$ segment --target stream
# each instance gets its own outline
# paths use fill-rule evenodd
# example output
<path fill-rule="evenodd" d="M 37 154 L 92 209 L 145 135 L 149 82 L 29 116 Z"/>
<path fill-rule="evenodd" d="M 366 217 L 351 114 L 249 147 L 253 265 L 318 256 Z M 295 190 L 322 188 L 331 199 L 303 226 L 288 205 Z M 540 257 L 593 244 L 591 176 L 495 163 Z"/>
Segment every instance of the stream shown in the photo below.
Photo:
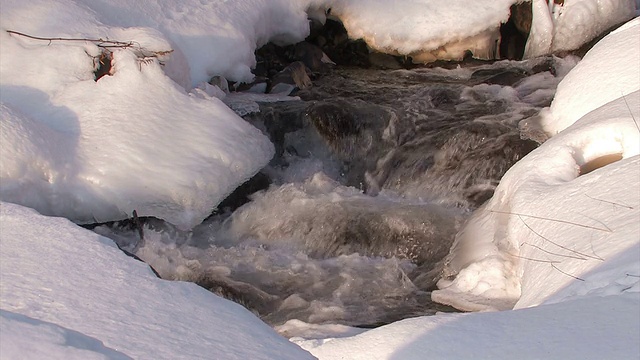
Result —
<path fill-rule="evenodd" d="M 97 226 L 93 230 L 113 239 L 122 249 L 131 252 L 152 266 L 162 278 L 195 282 L 217 294 L 242 304 L 273 327 L 294 318 L 312 324 L 332 323 L 369 328 L 401 319 L 454 310 L 430 301 L 430 295 L 455 235 L 471 212 L 489 198 L 505 171 L 538 144 L 520 138 L 519 121 L 536 115 L 542 107 L 549 106 L 561 77 L 575 64 L 575 60 L 547 57 L 523 61 L 476 62 L 459 66 L 390 70 L 339 67 L 313 81 L 313 85 L 280 102 L 266 95 L 242 94 L 228 95 L 228 104 L 271 138 L 277 152 L 271 163 L 227 200 L 208 219 L 190 232 L 182 232 L 160 219 L 144 218 L 140 230 L 129 221 Z"/>

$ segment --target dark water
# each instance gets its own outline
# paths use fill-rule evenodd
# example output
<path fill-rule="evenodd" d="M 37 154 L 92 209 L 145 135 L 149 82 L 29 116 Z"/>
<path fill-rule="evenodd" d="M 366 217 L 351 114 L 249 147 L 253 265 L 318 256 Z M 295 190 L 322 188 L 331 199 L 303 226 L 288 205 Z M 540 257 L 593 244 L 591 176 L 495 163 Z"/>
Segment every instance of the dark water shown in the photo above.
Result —
<path fill-rule="evenodd" d="M 297 93 L 298 101 L 260 103 L 260 111 L 244 117 L 270 136 L 278 151 L 274 159 L 248 187 L 258 188 L 268 180 L 271 186 L 250 196 L 251 201 L 238 208 L 223 208 L 190 233 L 182 233 L 158 219 L 145 219 L 143 242 L 136 230 L 116 225 L 95 228 L 154 267 L 163 278 L 192 281 L 246 306 L 274 326 L 295 318 L 310 323 L 335 323 L 360 326 L 373 326 L 408 317 L 449 310 L 430 301 L 430 293 L 440 272 L 440 261 L 448 252 L 455 235 L 469 213 L 490 197 L 503 173 L 536 145 L 521 139 L 517 129 L 518 121 L 536 114 L 541 107 L 549 105 L 566 64 L 562 59 L 543 58 L 527 62 L 503 62 L 450 69 L 383 70 L 339 69 L 314 81 L 312 88 Z M 233 106 L 233 95 L 226 100 Z"/>

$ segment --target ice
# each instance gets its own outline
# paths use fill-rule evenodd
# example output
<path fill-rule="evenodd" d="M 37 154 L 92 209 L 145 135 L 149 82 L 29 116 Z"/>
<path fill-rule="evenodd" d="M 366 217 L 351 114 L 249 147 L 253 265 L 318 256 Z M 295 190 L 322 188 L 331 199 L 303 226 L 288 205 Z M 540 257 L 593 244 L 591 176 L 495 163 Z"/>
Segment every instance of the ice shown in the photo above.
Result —
<path fill-rule="evenodd" d="M 38 359 L 42 358 L 77 359 L 129 359 L 221 358 L 227 359 L 311 359 L 311 356 L 286 340 L 241 306 L 216 296 L 194 284 L 157 279 L 147 265 L 126 256 L 108 239 L 77 226 L 65 219 L 46 217 L 19 205 L 2 202 L 0 206 L 0 267 L 2 285 L 0 323 L 2 334 L 1 355 L 5 358 Z"/>

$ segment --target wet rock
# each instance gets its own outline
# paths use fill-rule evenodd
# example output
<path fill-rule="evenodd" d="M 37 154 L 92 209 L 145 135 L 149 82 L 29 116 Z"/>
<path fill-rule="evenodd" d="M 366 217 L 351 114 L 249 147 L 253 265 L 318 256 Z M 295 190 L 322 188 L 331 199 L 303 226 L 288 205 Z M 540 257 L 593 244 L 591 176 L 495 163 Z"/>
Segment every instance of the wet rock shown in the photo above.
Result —
<path fill-rule="evenodd" d="M 369 61 L 372 67 L 382 69 L 396 70 L 402 68 L 401 64 L 398 62 L 394 56 L 377 52 L 373 52 L 369 54 Z"/>
<path fill-rule="evenodd" d="M 229 84 L 227 80 L 222 76 L 214 76 L 207 82 L 211 85 L 216 86 L 226 93 L 229 93 Z"/>
<path fill-rule="evenodd" d="M 275 75 L 286 67 L 291 61 L 287 55 L 287 50 L 272 43 L 268 43 L 256 50 L 256 66 L 253 72 L 256 76 L 259 76 L 269 78 Z"/>
<path fill-rule="evenodd" d="M 514 84 L 530 75 L 527 71 L 516 68 L 506 68 L 504 69 L 484 69 L 476 70 L 471 76 L 471 80 L 479 83 L 494 84 L 504 86 L 513 86 Z"/>
<path fill-rule="evenodd" d="M 297 61 L 290 64 L 284 69 L 273 77 L 271 87 L 269 91 L 271 93 L 282 93 L 288 90 L 292 91 L 296 88 L 300 89 L 304 89 L 311 86 L 312 82 L 309 76 L 307 67 L 301 61 Z"/>
<path fill-rule="evenodd" d="M 262 76 L 256 76 L 253 82 L 249 83 L 239 83 L 234 86 L 234 91 L 243 92 L 261 93 L 265 93 L 268 87 L 267 78 Z"/>
<path fill-rule="evenodd" d="M 259 172 L 237 188 L 218 205 L 216 210 L 214 210 L 214 214 L 225 213 L 229 213 L 250 201 L 250 195 L 251 195 L 259 191 L 267 189 L 271 183 L 270 179 L 266 174 Z"/>
<path fill-rule="evenodd" d="M 501 38 L 499 47 L 500 53 L 500 58 L 504 59 L 519 60 L 523 58 L 525 47 L 531 27 L 532 19 L 532 2 L 528 1 L 512 5 L 510 9 L 511 15 L 508 21 L 500 26 L 500 32 Z"/>
<path fill-rule="evenodd" d="M 292 50 L 291 58 L 296 61 L 301 61 L 313 72 L 324 72 L 330 69 L 335 63 L 323 52 L 321 48 L 311 43 L 304 41 L 306 42 L 300 42 L 295 45 Z"/>

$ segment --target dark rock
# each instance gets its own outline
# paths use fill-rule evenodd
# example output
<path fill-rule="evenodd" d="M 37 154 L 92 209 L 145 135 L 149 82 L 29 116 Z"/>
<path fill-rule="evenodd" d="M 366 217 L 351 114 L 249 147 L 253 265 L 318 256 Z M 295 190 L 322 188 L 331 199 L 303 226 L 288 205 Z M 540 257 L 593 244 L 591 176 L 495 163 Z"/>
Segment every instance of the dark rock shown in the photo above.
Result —
<path fill-rule="evenodd" d="M 500 58 L 504 59 L 519 60 L 523 58 L 525 47 L 531 27 L 532 19 L 532 2 L 523 2 L 511 6 L 511 15 L 508 21 L 500 26 L 501 40 L 499 46 L 500 54 Z"/>
<path fill-rule="evenodd" d="M 516 68 L 507 68 L 503 69 L 481 69 L 476 71 L 472 74 L 470 79 L 478 82 L 479 83 L 494 84 L 504 86 L 513 86 L 514 84 L 530 75 L 527 71 Z"/>
<path fill-rule="evenodd" d="M 253 72 L 255 75 L 267 78 L 271 77 L 281 71 L 291 62 L 287 54 L 287 49 L 276 45 L 272 43 L 268 43 L 255 51 L 256 58 L 256 66 Z"/>
<path fill-rule="evenodd" d="M 293 60 L 302 62 L 313 72 L 324 72 L 330 69 L 333 62 L 329 62 L 330 60 L 325 54 L 320 47 L 306 41 L 297 43 L 293 48 L 291 56 Z"/>
<path fill-rule="evenodd" d="M 231 212 L 250 201 L 250 195 L 262 190 L 267 189 L 271 183 L 270 178 L 265 174 L 259 172 L 237 188 L 219 204 L 216 210 L 214 210 L 214 214 L 218 214 L 227 212 Z"/>
<path fill-rule="evenodd" d="M 376 68 L 383 69 L 395 70 L 403 68 L 399 62 L 398 62 L 394 56 L 377 52 L 373 52 L 369 54 L 369 61 L 372 67 Z"/>

